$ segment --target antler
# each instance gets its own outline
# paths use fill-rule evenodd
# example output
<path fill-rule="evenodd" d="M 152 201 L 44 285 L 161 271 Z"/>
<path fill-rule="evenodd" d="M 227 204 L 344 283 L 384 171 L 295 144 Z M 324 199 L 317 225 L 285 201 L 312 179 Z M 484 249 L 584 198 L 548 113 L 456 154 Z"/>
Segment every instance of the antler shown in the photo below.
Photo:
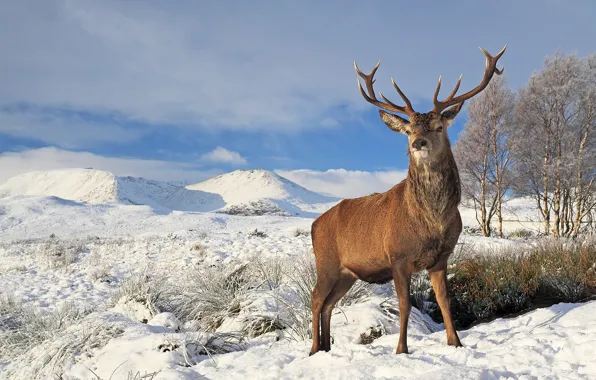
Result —
<path fill-rule="evenodd" d="M 380 61 L 376 64 L 371 73 L 367 75 L 361 72 L 354 60 L 354 67 L 358 75 L 363 78 L 368 94 L 364 90 L 359 79 L 357 79 L 359 88 L 362 95 L 366 101 L 382 109 L 393 112 L 402 113 L 410 116 L 415 113 L 410 101 L 404 94 L 391 77 L 391 80 L 394 87 L 402 99 L 406 104 L 406 106 L 398 106 L 389 100 L 381 93 L 379 93 L 382 98 L 385 102 L 379 101 L 376 97 L 373 85 L 375 81 L 374 76 L 380 64 Z"/>
<path fill-rule="evenodd" d="M 504 45 L 506 46 L 494 57 L 490 55 L 487 51 L 482 48 L 480 48 L 486 57 L 486 66 L 484 76 L 482 82 L 477 87 L 461 95 L 454 97 L 458 90 L 461 83 L 462 76 L 461 74 L 454 89 L 447 98 L 442 101 L 437 100 L 441 85 L 441 77 L 439 77 L 438 83 L 433 100 L 434 106 L 433 111 L 439 113 L 453 105 L 459 104 L 460 109 L 464 101 L 471 98 L 479 93 L 486 88 L 494 74 L 501 75 L 503 72 L 504 68 L 498 69 L 496 66 L 499 59 L 504 53 L 508 45 Z"/>

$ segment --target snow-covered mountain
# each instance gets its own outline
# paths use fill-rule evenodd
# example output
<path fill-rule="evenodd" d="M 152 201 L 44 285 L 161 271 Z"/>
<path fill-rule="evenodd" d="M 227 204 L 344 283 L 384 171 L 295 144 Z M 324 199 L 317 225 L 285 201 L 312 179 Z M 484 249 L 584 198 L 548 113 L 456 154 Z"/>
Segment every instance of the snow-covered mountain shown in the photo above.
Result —
<path fill-rule="evenodd" d="M 74 201 L 94 204 L 109 203 L 116 203 L 134 205 L 145 205 L 158 209 L 165 209 L 185 211 L 211 211 L 225 206 L 220 196 L 203 192 L 198 190 L 191 190 L 165 182 L 155 181 L 131 177 L 119 177 L 109 172 L 91 169 L 66 169 L 60 170 L 31 172 L 13 177 L 0 186 L 0 198 L 11 196 L 52 196 Z"/>
<path fill-rule="evenodd" d="M 311 191 L 270 171 L 257 169 L 255 170 L 238 170 L 217 176 L 202 182 L 185 187 L 190 190 L 198 190 L 220 195 L 227 205 L 220 211 L 232 214 L 247 215 L 277 214 L 286 215 L 314 216 L 328 209 L 340 199 L 319 194 Z"/>
<path fill-rule="evenodd" d="M 120 177 L 105 171 L 90 169 L 66 169 L 60 170 L 31 172 L 13 177 L 0 186 L 0 197 L 47 196 L 91 204 L 117 203 L 127 205 L 146 205 L 159 210 L 170 210 L 200 212 L 215 211 L 238 215 L 261 215 L 265 214 L 284 215 L 315 216 L 331 207 L 338 199 L 321 195 L 308 190 L 274 173 L 263 170 L 240 170 L 218 176 L 203 182 L 185 187 L 163 182 L 131 177 Z"/>

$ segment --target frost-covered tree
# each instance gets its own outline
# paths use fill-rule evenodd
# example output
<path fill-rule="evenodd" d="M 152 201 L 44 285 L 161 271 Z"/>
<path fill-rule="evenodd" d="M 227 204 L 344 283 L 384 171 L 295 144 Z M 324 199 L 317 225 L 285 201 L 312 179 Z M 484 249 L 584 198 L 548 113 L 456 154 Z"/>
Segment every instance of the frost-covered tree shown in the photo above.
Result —
<path fill-rule="evenodd" d="M 516 126 L 517 132 L 511 143 L 517 173 L 516 190 L 521 194 L 533 196 L 544 220 L 544 233 L 556 236 L 576 236 L 580 233 L 582 221 L 588 217 L 594 208 L 594 141 L 596 70 L 596 60 L 593 56 L 583 59 L 573 55 L 556 54 L 546 59 L 543 69 L 532 75 L 527 85 L 520 90 L 518 111 L 516 117 Z"/>
<path fill-rule="evenodd" d="M 502 201 L 504 196 L 511 184 L 509 144 L 509 139 L 513 131 L 512 127 L 515 104 L 515 97 L 513 92 L 508 88 L 505 77 L 498 77 L 493 80 L 483 93 L 472 100 L 468 108 L 468 120 L 460 138 L 454 148 L 454 152 L 460 172 L 463 194 L 466 199 L 472 202 L 475 208 L 478 222 L 484 236 L 491 236 L 491 220 L 495 214 L 498 219 L 498 236 L 503 237 Z"/>

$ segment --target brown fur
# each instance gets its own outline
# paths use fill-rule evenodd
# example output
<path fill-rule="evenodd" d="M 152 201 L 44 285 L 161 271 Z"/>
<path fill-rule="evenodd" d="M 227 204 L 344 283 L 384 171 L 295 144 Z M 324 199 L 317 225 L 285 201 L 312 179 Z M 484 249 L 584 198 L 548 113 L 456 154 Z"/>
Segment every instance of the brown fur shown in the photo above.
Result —
<path fill-rule="evenodd" d="M 411 307 L 409 299 L 409 287 L 411 274 L 425 269 L 429 271 L 446 323 L 449 344 L 461 346 L 451 320 L 446 291 L 446 266 L 448 257 L 452 253 L 462 228 L 460 216 L 457 207 L 460 201 L 460 187 L 458 171 L 451 151 L 446 129 L 456 114 L 443 115 L 434 113 L 412 115 L 409 122 L 398 116 L 381 111 L 381 117 L 390 128 L 407 134 L 410 142 L 410 160 L 408 176 L 405 180 L 386 192 L 353 199 L 346 199 L 317 218 L 312 225 L 312 238 L 318 276 L 318 280 L 313 292 L 313 345 L 311 353 L 330 349 L 330 314 L 335 304 L 349 289 L 356 279 L 372 283 L 382 283 L 394 280 L 399 299 L 401 318 L 400 338 L 397 353 L 407 352 L 406 332 L 407 320 Z M 429 157 L 417 159 L 414 141 L 424 139 L 429 151 Z"/>

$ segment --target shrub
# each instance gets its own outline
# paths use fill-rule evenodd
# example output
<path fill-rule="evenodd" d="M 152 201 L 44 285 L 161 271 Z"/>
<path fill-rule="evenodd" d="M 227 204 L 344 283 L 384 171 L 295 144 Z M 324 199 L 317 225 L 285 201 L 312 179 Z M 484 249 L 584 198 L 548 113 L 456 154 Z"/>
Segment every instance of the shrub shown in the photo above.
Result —
<path fill-rule="evenodd" d="M 83 252 L 86 248 L 81 243 L 75 240 L 68 242 L 60 240 L 54 237 L 50 237 L 40 249 L 40 258 L 47 267 L 51 269 L 63 268 L 75 262 L 79 254 Z"/>
<path fill-rule="evenodd" d="M 189 271 L 183 279 L 167 285 L 166 296 L 161 304 L 164 310 L 172 311 L 182 322 L 190 322 L 203 331 L 215 331 L 223 322 L 226 317 L 237 315 L 240 311 L 240 304 L 249 289 L 254 288 L 256 284 L 248 272 L 248 266 L 244 265 L 229 273 L 223 272 L 221 268 L 213 267 Z"/>
<path fill-rule="evenodd" d="M 312 292 L 317 280 L 317 276 L 312 255 L 306 254 L 295 259 L 292 269 L 288 274 L 289 282 L 288 284 L 292 290 L 294 296 L 289 300 L 278 295 L 278 301 L 284 305 L 282 319 L 285 323 L 287 327 L 288 336 L 295 340 L 312 339 L 312 333 L 311 327 L 312 317 L 312 312 L 311 308 L 312 298 Z"/>
<path fill-rule="evenodd" d="M 460 258 L 450 270 L 449 288 L 452 300 L 452 309 L 456 323 L 460 327 L 466 327 L 477 321 L 519 312 L 538 305 L 542 306 L 562 302 L 576 302 L 596 294 L 596 245 L 594 241 L 557 241 L 548 239 L 541 242 L 525 252 L 512 248 L 490 254 L 480 252 Z M 434 319 L 441 320 L 438 308 L 433 315 Z"/>
<path fill-rule="evenodd" d="M 93 314 L 83 319 L 81 313 L 76 313 L 74 319 L 69 316 L 65 319 L 63 309 L 52 313 L 46 313 L 36 312 L 44 321 L 28 327 L 23 326 L 22 328 L 31 330 L 45 328 L 43 339 L 25 340 L 26 346 L 22 345 L 18 359 L 13 361 L 9 367 L 4 369 L 8 378 L 45 379 L 64 379 L 64 371 L 75 363 L 79 357 L 91 357 L 94 351 L 102 347 L 112 339 L 121 335 L 124 331 L 119 322 L 110 320 L 110 316 L 104 317 L 98 314 Z M 75 309 L 68 307 L 71 311 Z M 12 354 L 16 353 L 11 349 Z"/>
<path fill-rule="evenodd" d="M 379 338 L 384 335 L 384 330 L 382 327 L 378 326 L 374 326 L 369 328 L 366 332 L 360 334 L 359 344 L 365 345 L 370 344 L 375 340 Z"/>
<path fill-rule="evenodd" d="M 135 274 L 123 281 L 117 291 L 112 295 L 110 305 L 113 306 L 119 305 L 125 309 L 126 313 L 132 318 L 144 322 L 162 311 L 161 306 L 165 301 L 164 291 L 161 287 L 159 281 L 149 276 L 146 270 L 141 273 Z M 138 310 L 133 304 L 141 305 L 144 310 Z"/>
<path fill-rule="evenodd" d="M 24 306 L 19 302 L 15 301 L 13 297 L 4 294 L 0 299 L 0 361 L 17 357 L 30 349 L 55 336 L 75 322 L 82 319 L 92 311 L 88 309 L 80 309 L 71 303 L 66 303 L 54 311 L 50 312 L 35 309 L 32 307 Z"/>
<path fill-rule="evenodd" d="M 411 299 L 412 305 L 424 313 L 430 315 L 437 307 L 436 303 L 431 302 L 432 293 L 433 291 L 429 276 L 426 271 L 421 271 L 423 272 L 416 273 L 412 276 L 410 288 Z"/>
<path fill-rule="evenodd" d="M 280 285 L 286 276 L 288 264 L 278 256 L 272 258 L 266 259 L 260 256 L 253 256 L 251 260 L 252 271 L 254 271 L 257 277 L 263 280 L 264 284 L 266 284 L 270 291 L 272 290 L 280 286 Z"/>
<path fill-rule="evenodd" d="M 255 237 L 264 238 L 268 236 L 265 232 L 261 231 L 259 231 L 256 227 L 255 230 L 248 233 L 248 236 L 251 237 Z"/>
<path fill-rule="evenodd" d="M 311 234 L 310 230 L 300 228 L 296 228 L 298 229 L 294 230 L 294 234 L 293 232 L 294 237 L 306 236 L 310 236 Z"/>
<path fill-rule="evenodd" d="M 518 228 L 510 232 L 508 236 L 509 239 L 515 238 L 526 239 L 530 238 L 534 236 L 534 232 L 530 230 L 522 228 Z"/>
<path fill-rule="evenodd" d="M 361 281 L 357 280 L 347 293 L 338 301 L 337 306 L 341 307 L 353 305 L 357 303 L 364 302 L 365 300 L 369 299 L 372 293 L 371 289 L 374 285 Z"/>

